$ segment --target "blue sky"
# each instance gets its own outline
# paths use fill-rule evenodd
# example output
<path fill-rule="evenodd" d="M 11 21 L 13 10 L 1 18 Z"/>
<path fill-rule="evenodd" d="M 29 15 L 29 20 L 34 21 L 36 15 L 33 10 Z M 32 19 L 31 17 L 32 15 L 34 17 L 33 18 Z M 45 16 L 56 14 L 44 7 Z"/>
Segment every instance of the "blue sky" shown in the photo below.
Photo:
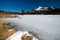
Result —
<path fill-rule="evenodd" d="M 60 8 L 60 0 L 0 0 L 0 10 L 10 11 L 14 11 L 19 12 L 22 10 L 27 11 L 33 9 L 34 9 L 40 6 L 45 7 L 56 6 L 54 7 Z"/>

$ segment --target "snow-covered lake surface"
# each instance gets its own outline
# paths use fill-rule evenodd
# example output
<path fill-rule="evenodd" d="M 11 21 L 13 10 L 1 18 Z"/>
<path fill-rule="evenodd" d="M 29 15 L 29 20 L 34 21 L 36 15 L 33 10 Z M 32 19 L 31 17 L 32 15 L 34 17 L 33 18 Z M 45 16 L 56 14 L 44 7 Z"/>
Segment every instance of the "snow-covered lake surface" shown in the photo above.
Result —
<path fill-rule="evenodd" d="M 11 26 L 15 26 L 14 29 L 19 30 L 24 30 L 28 31 L 33 32 L 35 36 L 39 39 L 44 40 L 60 40 L 60 15 L 19 15 L 19 18 L 5 18 L 4 20 L 12 24 L 11 25 Z"/>

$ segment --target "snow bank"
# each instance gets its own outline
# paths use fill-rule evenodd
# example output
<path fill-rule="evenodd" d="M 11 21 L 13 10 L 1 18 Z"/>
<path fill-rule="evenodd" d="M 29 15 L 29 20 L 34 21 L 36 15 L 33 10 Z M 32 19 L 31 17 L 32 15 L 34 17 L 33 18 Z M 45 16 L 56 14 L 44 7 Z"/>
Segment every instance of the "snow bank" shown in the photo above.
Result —
<path fill-rule="evenodd" d="M 23 33 L 27 35 L 28 36 L 32 36 L 26 31 L 18 31 L 11 36 L 6 39 L 7 40 L 23 40 L 21 38 L 23 35 Z M 38 40 L 38 39 L 33 36 L 33 40 Z"/>

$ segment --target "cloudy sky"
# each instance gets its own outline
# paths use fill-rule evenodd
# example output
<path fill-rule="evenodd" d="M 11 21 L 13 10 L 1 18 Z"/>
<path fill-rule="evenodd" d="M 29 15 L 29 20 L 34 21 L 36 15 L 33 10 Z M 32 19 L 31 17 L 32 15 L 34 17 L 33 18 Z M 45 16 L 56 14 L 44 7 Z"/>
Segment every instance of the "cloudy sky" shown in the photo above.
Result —
<path fill-rule="evenodd" d="M 60 8 L 60 0 L 0 0 L 0 10 L 10 11 L 14 11 L 19 12 L 22 10 L 27 11 L 33 9 L 35 9 L 40 6 L 45 7 L 56 6 L 54 7 Z"/>

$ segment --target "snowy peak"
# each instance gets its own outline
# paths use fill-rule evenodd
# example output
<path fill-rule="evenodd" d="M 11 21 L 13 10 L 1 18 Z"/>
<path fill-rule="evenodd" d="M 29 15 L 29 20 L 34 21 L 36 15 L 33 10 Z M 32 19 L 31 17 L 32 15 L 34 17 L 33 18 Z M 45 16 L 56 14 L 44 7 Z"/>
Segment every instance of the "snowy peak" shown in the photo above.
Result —
<path fill-rule="evenodd" d="M 34 10 L 40 10 L 44 7 L 40 7 L 40 6 L 36 9 Z"/>
<path fill-rule="evenodd" d="M 44 10 L 49 8 L 47 7 L 43 7 L 39 6 L 36 10 L 35 8 L 36 11 L 40 10 Z"/>
<path fill-rule="evenodd" d="M 34 10 L 38 11 L 41 10 L 46 10 L 53 9 L 54 11 L 55 7 L 54 6 L 48 7 L 42 7 L 40 6 Z"/>

